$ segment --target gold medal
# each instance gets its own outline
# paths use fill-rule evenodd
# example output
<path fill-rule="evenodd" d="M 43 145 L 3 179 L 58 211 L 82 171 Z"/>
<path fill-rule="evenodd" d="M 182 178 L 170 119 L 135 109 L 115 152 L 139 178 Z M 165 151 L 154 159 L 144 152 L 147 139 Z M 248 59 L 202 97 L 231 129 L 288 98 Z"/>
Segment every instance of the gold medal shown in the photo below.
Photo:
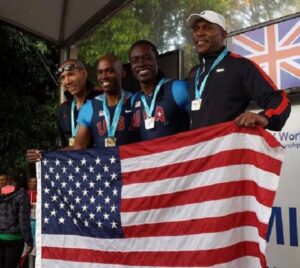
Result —
<path fill-rule="evenodd" d="M 108 137 L 106 138 L 105 139 L 105 147 L 115 147 L 116 145 L 116 138 L 114 137 Z"/>
<path fill-rule="evenodd" d="M 69 146 L 73 146 L 75 142 L 75 138 L 74 137 L 70 137 L 72 138 L 69 138 Z"/>

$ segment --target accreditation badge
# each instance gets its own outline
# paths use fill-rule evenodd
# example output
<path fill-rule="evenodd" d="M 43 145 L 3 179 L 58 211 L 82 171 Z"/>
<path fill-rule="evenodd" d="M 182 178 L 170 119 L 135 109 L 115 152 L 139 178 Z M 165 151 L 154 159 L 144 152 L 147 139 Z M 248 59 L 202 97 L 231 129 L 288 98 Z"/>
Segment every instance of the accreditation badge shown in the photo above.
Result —
<path fill-rule="evenodd" d="M 191 106 L 191 110 L 194 111 L 200 110 L 202 99 L 196 99 L 192 101 Z"/>
<path fill-rule="evenodd" d="M 155 125 L 155 117 L 147 117 L 149 118 L 145 119 L 145 129 L 150 130 L 148 129 L 153 129 Z"/>
<path fill-rule="evenodd" d="M 70 137 L 69 140 L 69 146 L 73 146 L 75 142 L 75 137 Z"/>
<path fill-rule="evenodd" d="M 115 147 L 116 145 L 116 138 L 114 137 L 108 137 L 106 138 L 105 139 L 105 147 Z"/>

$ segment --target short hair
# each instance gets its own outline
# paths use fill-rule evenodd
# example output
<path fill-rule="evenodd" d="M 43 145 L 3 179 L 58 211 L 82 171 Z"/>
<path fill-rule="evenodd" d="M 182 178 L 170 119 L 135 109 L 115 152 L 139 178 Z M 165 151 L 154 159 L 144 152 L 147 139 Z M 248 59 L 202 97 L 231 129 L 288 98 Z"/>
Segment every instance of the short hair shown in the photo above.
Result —
<path fill-rule="evenodd" d="M 98 71 L 98 66 L 101 61 L 107 59 L 112 60 L 114 65 L 118 66 L 118 67 L 121 73 L 123 70 L 123 65 L 121 60 L 114 54 L 106 54 L 102 56 L 97 60 L 97 69 Z"/>
<path fill-rule="evenodd" d="M 67 63 L 72 63 L 76 65 L 78 67 L 84 69 L 86 69 L 86 67 L 84 63 L 82 63 L 84 62 L 78 59 L 68 59 L 66 60 L 61 64 L 58 66 L 62 66 L 66 64 Z"/>
<path fill-rule="evenodd" d="M 98 66 L 100 62 L 101 61 L 105 59 L 111 59 L 115 61 L 116 62 L 120 62 L 122 66 L 122 63 L 120 59 L 114 54 L 112 53 L 108 53 L 110 54 L 106 54 L 102 56 L 97 60 L 97 64 L 96 65 Z"/>
<path fill-rule="evenodd" d="M 130 55 L 132 50 L 137 46 L 139 45 L 144 46 L 149 46 L 154 53 L 156 58 L 158 58 L 159 54 L 159 53 L 155 45 L 151 42 L 147 40 L 142 40 L 144 39 L 136 41 L 136 42 L 130 47 L 128 56 L 130 60 Z"/>

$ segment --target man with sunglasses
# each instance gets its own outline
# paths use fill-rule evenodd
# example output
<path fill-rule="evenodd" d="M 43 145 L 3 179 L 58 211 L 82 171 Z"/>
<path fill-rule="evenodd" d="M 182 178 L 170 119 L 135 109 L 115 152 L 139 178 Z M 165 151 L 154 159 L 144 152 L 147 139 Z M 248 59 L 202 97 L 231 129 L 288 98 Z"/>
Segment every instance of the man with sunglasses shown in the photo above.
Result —
<path fill-rule="evenodd" d="M 72 146 L 74 142 L 77 131 L 77 119 L 79 111 L 86 100 L 94 98 L 97 94 L 92 83 L 87 80 L 88 73 L 82 61 L 75 59 L 69 59 L 62 63 L 58 70 L 57 74 L 61 84 L 65 90 L 64 93 L 66 101 L 62 103 L 59 107 L 57 117 L 57 122 L 60 139 L 60 147 Z M 27 150 L 26 156 L 28 162 L 35 162 L 40 156 L 40 151 L 35 149 Z"/>
<path fill-rule="evenodd" d="M 66 98 L 66 101 L 60 105 L 58 112 L 58 123 L 59 131 L 62 143 L 61 146 L 64 147 L 73 145 L 75 138 L 77 130 L 77 119 L 80 109 L 87 99 L 92 99 L 98 94 L 94 90 L 93 84 L 87 80 L 88 73 L 83 63 L 79 60 L 70 60 L 62 64 L 58 71 L 59 79 L 65 90 L 64 94 Z"/>

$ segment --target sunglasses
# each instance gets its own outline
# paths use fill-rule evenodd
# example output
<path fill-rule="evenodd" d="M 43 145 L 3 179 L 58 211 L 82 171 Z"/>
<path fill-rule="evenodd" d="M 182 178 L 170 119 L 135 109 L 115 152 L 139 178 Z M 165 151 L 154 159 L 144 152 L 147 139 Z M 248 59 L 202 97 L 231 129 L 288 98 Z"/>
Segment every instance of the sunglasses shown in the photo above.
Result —
<path fill-rule="evenodd" d="M 75 68 L 79 69 L 83 69 L 81 67 L 77 66 L 74 64 L 67 64 L 69 65 L 65 65 L 64 67 L 59 67 L 56 73 L 58 75 L 56 76 L 60 76 L 64 71 L 71 71 L 75 69 Z"/>

